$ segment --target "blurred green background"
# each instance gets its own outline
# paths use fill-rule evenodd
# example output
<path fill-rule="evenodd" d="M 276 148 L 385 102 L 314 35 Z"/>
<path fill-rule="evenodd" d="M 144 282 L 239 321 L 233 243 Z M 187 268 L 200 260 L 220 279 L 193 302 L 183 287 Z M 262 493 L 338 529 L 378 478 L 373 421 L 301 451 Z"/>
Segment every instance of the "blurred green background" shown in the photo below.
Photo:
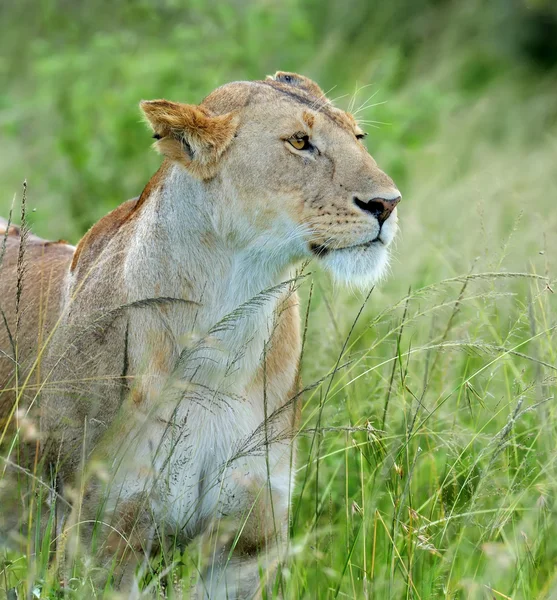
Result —
<path fill-rule="evenodd" d="M 190 1 L 37 0 L 0 3 L 0 214 L 6 216 L 26 177 L 34 232 L 75 242 L 94 221 L 123 201 L 139 194 L 161 160 L 151 149 L 151 135 L 140 119 L 138 101 L 162 97 L 194 104 L 219 85 L 235 79 L 259 79 L 278 70 L 294 70 L 315 79 L 341 109 L 351 107 L 369 134 L 365 143 L 382 168 L 393 177 L 404 197 L 399 209 L 401 227 L 388 280 L 375 290 L 342 356 L 351 366 L 337 375 L 331 389 L 321 385 L 305 397 L 298 481 L 291 522 L 293 563 L 284 572 L 285 598 L 465 599 L 474 598 L 557 598 L 557 451 L 557 311 L 555 275 L 557 256 L 557 4 L 552 0 L 366 0 Z M 309 385 L 335 366 L 363 298 L 336 288 L 316 270 L 302 373 Z M 6 586 L 24 586 L 27 564 L 22 557 L 7 571 Z M 186 578 L 196 570 L 184 558 Z M 315 434 L 316 422 L 330 428 Z M 301 293 L 307 305 L 309 284 Z"/>

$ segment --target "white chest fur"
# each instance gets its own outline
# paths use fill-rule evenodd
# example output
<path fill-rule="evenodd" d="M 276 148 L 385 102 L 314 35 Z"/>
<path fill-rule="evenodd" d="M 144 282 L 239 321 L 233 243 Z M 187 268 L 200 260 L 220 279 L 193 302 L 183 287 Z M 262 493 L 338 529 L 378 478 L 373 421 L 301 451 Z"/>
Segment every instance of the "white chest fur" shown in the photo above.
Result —
<path fill-rule="evenodd" d="M 163 191 L 144 208 L 125 261 L 124 277 L 128 302 L 148 298 L 177 298 L 176 303 L 138 309 L 129 326 L 130 365 L 137 376 L 133 391 L 142 399 L 132 418 L 136 423 L 117 458 L 120 464 L 110 495 L 113 503 L 147 492 L 160 519 L 188 538 L 200 531 L 208 519 L 248 508 L 263 486 L 270 482 L 277 502 L 287 505 L 291 486 L 288 455 L 291 447 L 286 440 L 265 444 L 279 435 L 279 424 L 265 425 L 265 416 L 276 410 L 279 399 L 254 383 L 274 331 L 277 303 L 289 287 L 279 283 L 287 279 L 290 256 L 271 251 L 273 231 L 263 239 L 250 239 L 249 222 L 240 246 L 226 244 L 226 224 L 197 205 L 195 182 L 187 181 L 187 198 L 180 194 L 180 171 L 170 172 L 172 196 Z M 286 391 L 293 385 L 295 370 L 286 368 L 282 385 Z M 276 231 L 277 240 L 284 239 L 284 231 Z"/>

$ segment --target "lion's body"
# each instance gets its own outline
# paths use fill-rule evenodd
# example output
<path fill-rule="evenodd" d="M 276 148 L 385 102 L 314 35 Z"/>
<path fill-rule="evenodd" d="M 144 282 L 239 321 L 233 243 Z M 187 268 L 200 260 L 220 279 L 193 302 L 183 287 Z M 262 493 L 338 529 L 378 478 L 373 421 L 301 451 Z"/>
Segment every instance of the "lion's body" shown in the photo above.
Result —
<path fill-rule="evenodd" d="M 62 304 L 63 285 L 75 248 L 63 242 L 50 242 L 29 234 L 23 256 L 24 270 L 19 269 L 21 294 L 19 302 L 19 327 L 17 327 L 16 299 L 18 286 L 18 260 L 20 248 L 20 228 L 13 226 L 8 227 L 7 222 L 0 218 L 0 286 L 2 291 L 0 306 L 3 312 L 1 319 L 6 318 L 6 325 L 0 326 L 0 349 L 9 356 L 0 355 L 0 422 L 3 427 L 13 409 L 16 398 L 16 385 L 20 388 L 22 409 L 27 408 L 36 398 L 41 379 L 41 361 L 33 368 L 35 361 L 39 358 L 37 350 L 43 346 L 59 317 Z M 15 354 L 20 365 L 16 380 Z M 23 387 L 29 375 L 29 382 Z"/>
<path fill-rule="evenodd" d="M 293 266 L 315 252 L 341 278 L 362 279 L 372 267 L 376 278 L 387 262 L 384 250 L 396 231 L 396 215 L 388 219 L 399 197 L 396 189 L 355 138 L 355 121 L 316 96 L 317 85 L 299 76 L 288 86 L 280 76 L 273 82 L 234 83 L 215 91 L 197 108 L 160 101 L 142 104 L 166 160 L 137 200 L 128 201 L 98 222 L 76 248 L 39 242 L 27 253 L 30 266 L 24 286 L 30 324 L 21 333 L 28 356 L 53 332 L 40 368 L 29 379 L 41 385 L 41 440 L 49 473 L 56 472 L 59 490 L 80 488 L 80 519 L 96 519 L 101 505 L 103 521 L 123 532 L 134 550 L 144 550 L 167 532 L 186 542 L 226 516 L 242 526 L 236 554 L 249 557 L 284 538 L 292 484 L 293 439 L 296 430 L 298 365 L 300 350 L 299 316 Z M 232 584 L 218 564 L 206 582 L 208 593 L 223 598 L 225 582 L 231 598 L 248 596 L 257 586 L 258 568 L 233 559 Z M 266 121 L 272 113 L 279 137 L 302 129 L 318 143 L 310 153 L 292 148 L 286 136 L 276 145 Z M 44 275 L 51 269 L 54 289 L 40 339 L 36 333 L 43 289 L 35 272 Z M 393 203 L 382 222 L 353 204 L 355 194 Z M 13 291 L 18 237 L 10 235 L 0 283 Z M 122 546 L 108 527 L 101 537 L 107 557 Z M 10 370 L 0 363 L 0 388 L 6 387 Z M 9 414 L 14 397 L 4 395 L 0 409 Z M 109 473 L 108 482 L 98 475 L 98 464 Z M 0 336 L 1 350 L 11 352 L 6 339 Z M 248 574 L 236 575 L 241 566 Z M 13 310 L 8 320 L 13 330 Z"/>

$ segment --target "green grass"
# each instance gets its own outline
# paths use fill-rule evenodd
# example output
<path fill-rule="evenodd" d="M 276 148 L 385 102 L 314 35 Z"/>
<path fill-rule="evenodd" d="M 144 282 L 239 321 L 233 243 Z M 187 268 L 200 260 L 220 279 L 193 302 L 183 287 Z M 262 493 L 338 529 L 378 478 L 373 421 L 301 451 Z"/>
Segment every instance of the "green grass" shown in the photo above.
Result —
<path fill-rule="evenodd" d="M 150 137 L 140 122 L 136 103 L 142 98 L 162 97 L 195 102 L 216 85 L 235 78 L 258 78 L 281 67 L 314 76 L 342 108 L 348 108 L 357 83 L 364 87 L 354 98 L 355 107 L 374 103 L 357 114 L 369 123 L 368 149 L 402 189 L 401 229 L 389 277 L 368 296 L 337 288 L 316 267 L 301 291 L 307 313 L 307 337 L 302 366 L 306 387 L 328 375 L 321 384 L 305 393 L 296 490 L 290 522 L 290 557 L 280 576 L 284 598 L 465 599 L 549 599 L 557 596 L 556 496 L 557 492 L 557 283 L 557 79 L 554 72 L 532 69 L 509 43 L 519 15 L 479 2 L 395 3 L 390 7 L 355 2 L 350 12 L 332 0 L 321 6 L 290 1 L 277 9 L 262 3 L 247 3 L 240 8 L 194 3 L 186 10 L 169 1 L 158 12 L 139 2 L 133 9 L 120 4 L 110 19 L 102 2 L 96 2 L 97 16 L 43 1 L 22 25 L 17 8 L 6 9 L 11 25 L 2 44 L 16 56 L 1 61 L 0 121 L 6 133 L 0 153 L 0 211 L 5 215 L 25 176 L 29 181 L 28 201 L 37 233 L 75 241 L 89 224 L 120 202 L 139 193 L 160 160 L 149 151 Z M 0 594 L 14 586 L 22 596 L 37 583 L 41 598 L 54 597 L 58 584 L 46 549 L 54 534 L 39 540 L 37 510 L 44 490 L 20 477 L 20 486 L 38 489 L 26 553 L 0 552 Z M 195 543 L 185 554 L 166 555 L 146 569 L 146 579 L 156 581 L 172 565 L 168 586 L 178 599 L 204 559 L 204 550 Z M 71 584 L 80 599 L 89 574 L 82 570 Z"/>

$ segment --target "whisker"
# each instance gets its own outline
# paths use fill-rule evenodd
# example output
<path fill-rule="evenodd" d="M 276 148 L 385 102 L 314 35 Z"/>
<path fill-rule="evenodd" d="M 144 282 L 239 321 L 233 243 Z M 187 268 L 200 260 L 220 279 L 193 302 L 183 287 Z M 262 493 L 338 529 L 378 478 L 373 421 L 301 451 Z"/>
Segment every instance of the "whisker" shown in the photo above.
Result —
<path fill-rule="evenodd" d="M 354 116 L 358 114 L 359 112 L 387 103 L 386 99 L 385 101 L 383 101 L 371 104 L 366 104 L 361 106 L 358 110 L 354 112 Z"/>
<path fill-rule="evenodd" d="M 358 84 L 356 84 L 354 93 L 353 93 L 351 101 L 349 105 L 348 112 L 352 112 L 358 94 L 364 89 L 373 85 L 375 84 L 371 83 L 370 83 L 363 86 L 358 86 Z"/>
<path fill-rule="evenodd" d="M 340 100 L 348 96 L 348 94 L 344 94 L 342 95 L 341 95 L 329 100 L 330 103 L 333 104 L 339 100 Z"/>
<path fill-rule="evenodd" d="M 310 110 L 316 110 L 318 113 L 329 101 L 327 95 L 337 87 L 336 83 L 335 85 L 325 92 L 322 93 L 320 97 L 316 98 L 316 99 L 312 105 L 310 105 Z"/>

